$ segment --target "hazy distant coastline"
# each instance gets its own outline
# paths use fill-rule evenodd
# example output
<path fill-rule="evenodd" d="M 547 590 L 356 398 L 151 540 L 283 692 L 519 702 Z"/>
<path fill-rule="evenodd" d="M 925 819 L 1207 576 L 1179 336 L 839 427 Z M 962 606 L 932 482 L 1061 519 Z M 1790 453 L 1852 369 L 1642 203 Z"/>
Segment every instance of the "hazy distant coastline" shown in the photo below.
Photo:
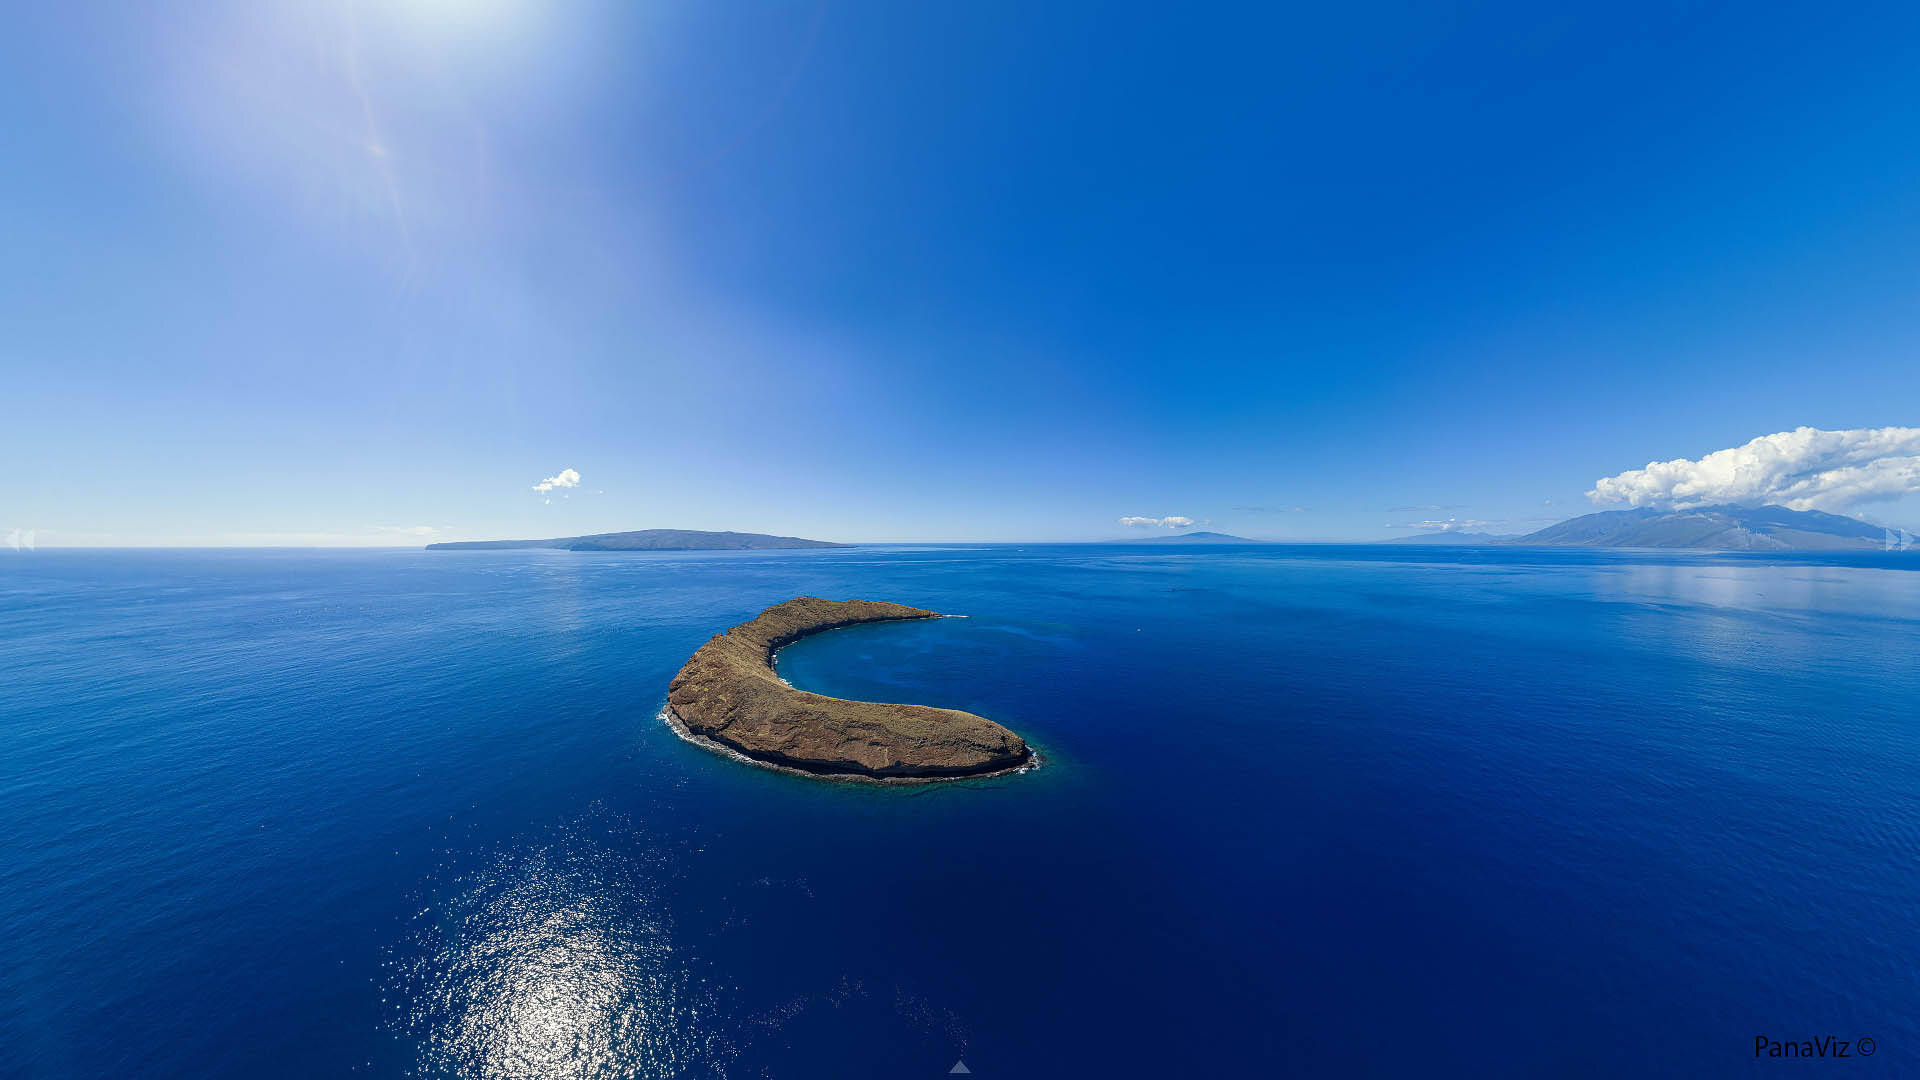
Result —
<path fill-rule="evenodd" d="M 1755 507 L 1725 505 L 1682 509 L 1643 508 L 1599 512 L 1578 516 L 1525 535 L 1499 534 L 1461 529 L 1430 531 L 1383 541 L 1358 541 L 1386 545 L 1591 547 L 1708 550 L 1871 550 L 1900 545 L 1898 536 L 1879 526 L 1847 516 L 1768 505 Z M 725 531 L 651 529 L 544 539 L 448 541 L 425 545 L 427 550 L 699 551 L 832 549 L 855 545 L 779 535 Z M 1167 535 L 1064 542 L 1167 546 L 1309 544 L 1354 543 L 1335 539 L 1278 539 L 1246 537 L 1213 531 L 1198 530 Z"/>
<path fill-rule="evenodd" d="M 426 545 L 426 550 L 474 550 L 551 549 L 581 551 L 698 550 L 779 550 L 847 547 L 851 545 L 792 537 L 725 531 L 652 529 L 538 540 L 496 540 L 443 542 Z"/>
<path fill-rule="evenodd" d="M 1851 517 L 1811 510 L 1797 510 L 1771 505 L 1752 507 L 1723 505 L 1681 509 L 1642 508 L 1599 512 L 1570 519 L 1530 534 L 1501 541 L 1506 544 L 1537 546 L 1614 547 L 1733 550 L 1869 550 L 1887 547 L 1887 529 Z"/>

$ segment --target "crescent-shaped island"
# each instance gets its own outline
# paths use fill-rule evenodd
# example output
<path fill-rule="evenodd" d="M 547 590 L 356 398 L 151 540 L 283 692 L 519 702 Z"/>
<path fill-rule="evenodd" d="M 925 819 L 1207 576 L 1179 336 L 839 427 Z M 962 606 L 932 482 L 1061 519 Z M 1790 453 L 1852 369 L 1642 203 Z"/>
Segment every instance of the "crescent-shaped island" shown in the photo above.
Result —
<path fill-rule="evenodd" d="M 853 701 L 797 690 L 777 677 L 773 657 L 780 647 L 814 633 L 863 623 L 939 618 L 941 613 L 894 603 L 801 597 L 766 608 L 759 616 L 710 639 L 693 654 L 670 684 L 666 718 L 683 736 L 766 764 L 824 778 L 904 783 L 988 776 L 1016 771 L 1034 763 L 1034 754 L 1022 738 L 998 723 L 965 711 L 917 705 Z"/>

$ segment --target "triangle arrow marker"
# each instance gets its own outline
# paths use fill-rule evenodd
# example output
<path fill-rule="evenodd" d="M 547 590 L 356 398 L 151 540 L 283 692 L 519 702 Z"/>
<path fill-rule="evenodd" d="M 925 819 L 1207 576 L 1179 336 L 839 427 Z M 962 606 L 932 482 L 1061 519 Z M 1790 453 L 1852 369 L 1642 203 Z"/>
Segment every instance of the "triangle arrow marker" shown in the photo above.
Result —
<path fill-rule="evenodd" d="M 971 1070 L 966 1065 L 963 1060 L 957 1060 L 953 1067 L 949 1071 L 949 1075 L 967 1074 L 971 1074 Z"/>

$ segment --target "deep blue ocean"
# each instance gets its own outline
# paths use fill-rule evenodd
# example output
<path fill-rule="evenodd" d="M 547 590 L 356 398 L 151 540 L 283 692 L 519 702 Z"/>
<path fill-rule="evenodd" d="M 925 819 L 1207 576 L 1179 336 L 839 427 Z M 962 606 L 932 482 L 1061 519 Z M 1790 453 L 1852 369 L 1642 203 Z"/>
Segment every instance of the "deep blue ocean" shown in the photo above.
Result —
<path fill-rule="evenodd" d="M 0 1068 L 6 1077 L 941 1077 L 961 1059 L 980 1077 L 1912 1075 L 1920 1059 L 1920 557 L 1349 547 L 1208 548 L 1045 545 L 738 553 L 263 551 L 0 553 Z M 679 740 L 658 718 L 671 675 L 706 637 L 797 594 L 899 601 L 969 617 L 834 631 L 786 649 L 781 674 L 807 690 L 965 708 L 1007 723 L 1042 750 L 1045 767 L 1015 777 L 905 789 L 826 783 L 741 765 Z M 1754 1038 L 1853 1042 L 1854 1060 L 1825 1065 L 1754 1058 Z"/>

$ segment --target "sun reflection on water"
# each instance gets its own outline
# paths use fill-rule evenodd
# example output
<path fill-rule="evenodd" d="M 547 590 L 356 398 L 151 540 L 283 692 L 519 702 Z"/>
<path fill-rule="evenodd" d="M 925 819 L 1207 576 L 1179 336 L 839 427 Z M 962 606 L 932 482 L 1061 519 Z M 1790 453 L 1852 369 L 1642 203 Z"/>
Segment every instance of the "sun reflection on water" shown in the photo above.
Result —
<path fill-rule="evenodd" d="M 634 865 L 577 836 L 555 846 L 498 857 L 487 869 L 455 879 L 417 917 L 397 971 L 396 1022 L 417 1047 L 417 1065 L 423 1075 L 528 1080 L 581 1077 L 677 1075 L 699 1060 L 712 1064 L 718 1050 L 701 1032 L 702 996 L 672 942 L 670 925 L 646 876 Z"/>

